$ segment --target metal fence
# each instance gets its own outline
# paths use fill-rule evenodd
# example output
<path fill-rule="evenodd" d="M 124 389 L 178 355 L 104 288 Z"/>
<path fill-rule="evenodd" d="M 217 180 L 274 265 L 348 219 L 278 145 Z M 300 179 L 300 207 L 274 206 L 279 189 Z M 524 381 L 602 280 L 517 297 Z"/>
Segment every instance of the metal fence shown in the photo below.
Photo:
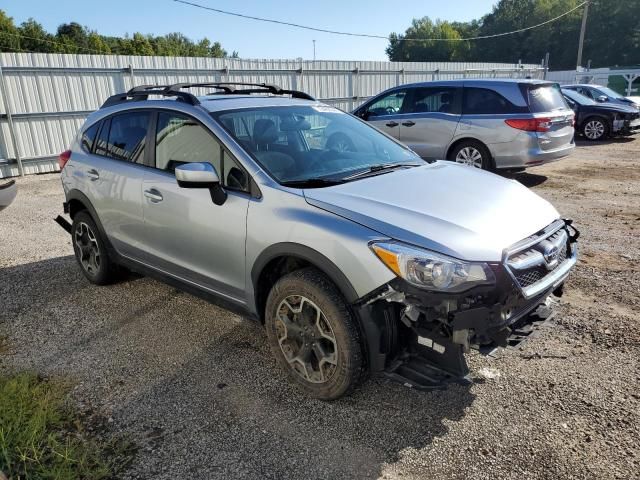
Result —
<path fill-rule="evenodd" d="M 12 53 L 0 53 L 0 178 L 25 174 L 57 171 L 56 155 L 67 148 L 87 115 L 98 108 L 109 95 L 126 91 L 135 85 L 215 81 L 264 82 L 277 84 L 285 88 L 306 91 L 315 97 L 345 110 L 351 110 L 368 98 L 385 89 L 401 84 L 429 80 L 489 77 L 523 77 L 542 78 L 546 71 L 542 65 L 516 64 L 344 61 L 258 60 L 198 58 Z"/>
<path fill-rule="evenodd" d="M 612 87 L 627 96 L 638 95 L 638 89 L 637 82 L 640 77 L 640 68 L 599 68 L 548 72 L 547 79 L 555 81 L 562 84 L 583 83 L 599 84 Z M 613 79 L 620 79 L 614 83 Z M 618 85 L 611 85 L 616 82 Z"/>

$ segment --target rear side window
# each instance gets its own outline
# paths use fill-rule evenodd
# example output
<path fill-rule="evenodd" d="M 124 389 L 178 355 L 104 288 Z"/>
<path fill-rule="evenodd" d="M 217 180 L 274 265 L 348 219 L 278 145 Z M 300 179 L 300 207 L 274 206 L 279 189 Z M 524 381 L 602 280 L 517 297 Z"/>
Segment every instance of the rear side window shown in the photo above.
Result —
<path fill-rule="evenodd" d="M 107 156 L 117 159 L 137 163 L 143 163 L 146 137 L 150 118 L 150 112 L 131 112 L 113 116 L 111 119 L 108 137 L 108 151 Z"/>
<path fill-rule="evenodd" d="M 562 95 L 559 85 L 556 84 L 550 85 L 528 87 L 528 100 L 531 113 L 537 113 L 550 112 L 558 110 L 566 109 L 567 105 Z"/>
<path fill-rule="evenodd" d="M 410 106 L 402 113 L 424 113 L 429 112 L 460 114 L 460 103 L 458 99 L 458 95 L 459 89 L 448 87 L 431 87 L 427 88 L 415 88 Z"/>
<path fill-rule="evenodd" d="M 99 121 L 88 128 L 82 133 L 81 140 L 81 149 L 87 153 L 91 153 L 95 139 L 97 135 L 100 124 Z"/>
<path fill-rule="evenodd" d="M 495 91 L 488 89 L 469 87 L 464 87 L 463 114 L 503 114 L 528 113 L 528 108 L 517 106 Z"/>

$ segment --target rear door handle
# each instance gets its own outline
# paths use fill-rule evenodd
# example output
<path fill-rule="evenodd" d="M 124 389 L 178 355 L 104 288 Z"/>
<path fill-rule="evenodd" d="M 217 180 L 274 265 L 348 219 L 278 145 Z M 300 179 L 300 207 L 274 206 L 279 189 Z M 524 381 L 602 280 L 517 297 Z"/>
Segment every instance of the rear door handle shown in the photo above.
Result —
<path fill-rule="evenodd" d="M 161 193 L 157 190 L 157 189 L 153 188 L 152 189 L 146 190 L 143 192 L 145 197 L 146 197 L 153 203 L 158 203 L 162 201 L 163 197 Z"/>
<path fill-rule="evenodd" d="M 93 169 L 86 171 L 86 173 L 87 177 L 91 180 L 94 181 L 99 179 L 99 173 L 97 170 Z"/>
<path fill-rule="evenodd" d="M 403 124 L 401 125 L 408 127 L 414 126 L 415 124 L 415 122 L 411 121 L 406 121 L 401 123 Z"/>
<path fill-rule="evenodd" d="M 398 123 L 394 121 L 389 121 L 391 122 L 387 122 L 385 125 L 389 127 L 395 127 L 399 125 Z"/>

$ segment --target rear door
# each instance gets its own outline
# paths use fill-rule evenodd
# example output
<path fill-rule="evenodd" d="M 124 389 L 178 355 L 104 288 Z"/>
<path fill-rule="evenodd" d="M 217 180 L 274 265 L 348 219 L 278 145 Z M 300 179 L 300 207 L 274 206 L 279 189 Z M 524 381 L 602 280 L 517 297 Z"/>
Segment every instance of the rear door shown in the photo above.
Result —
<path fill-rule="evenodd" d="M 407 88 L 400 88 L 386 93 L 375 99 L 367 105 L 363 106 L 357 111 L 357 115 L 363 118 L 380 130 L 397 139 L 400 139 L 400 122 L 402 121 L 404 112 L 409 100 Z"/>
<path fill-rule="evenodd" d="M 124 113 L 116 114 L 102 121 L 94 144 L 88 155 L 90 161 L 81 163 L 82 172 L 76 172 L 86 178 L 84 190 L 94 207 L 109 239 L 116 250 L 125 256 L 136 258 L 143 227 L 141 194 L 142 180 L 145 172 L 146 138 L 151 116 L 151 111 L 134 110 Z M 88 145 L 83 144 L 83 150 L 87 151 Z"/>
<path fill-rule="evenodd" d="M 461 115 L 461 87 L 441 86 L 412 88 L 408 104 L 404 108 L 401 122 L 400 141 L 410 148 L 423 158 L 432 159 L 445 159 L 446 149 L 454 135 Z"/>
<path fill-rule="evenodd" d="M 574 113 L 565 100 L 558 84 L 545 84 L 541 85 L 531 84 L 522 84 L 521 87 L 528 101 L 530 111 L 537 118 L 549 119 L 548 124 L 548 131 L 536 133 L 541 150 L 550 151 L 566 147 L 573 142 L 575 133 L 574 126 Z"/>
<path fill-rule="evenodd" d="M 155 122 L 152 146 L 155 153 L 153 167 L 146 170 L 142 187 L 143 200 L 145 263 L 178 278 L 205 288 L 238 303 L 244 303 L 246 219 L 250 195 L 248 191 L 249 175 L 204 125 L 189 116 L 174 111 L 160 111 Z M 176 167 L 189 162 L 209 162 L 214 166 L 229 196 L 223 205 L 215 205 L 207 188 L 182 188 L 177 185 L 174 172 Z"/>

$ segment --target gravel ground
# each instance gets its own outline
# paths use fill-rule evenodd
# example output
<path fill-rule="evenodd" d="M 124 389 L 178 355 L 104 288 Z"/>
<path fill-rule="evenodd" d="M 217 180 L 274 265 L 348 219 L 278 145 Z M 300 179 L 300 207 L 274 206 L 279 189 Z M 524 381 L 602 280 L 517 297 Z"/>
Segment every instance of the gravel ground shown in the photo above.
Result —
<path fill-rule="evenodd" d="M 63 198 L 57 174 L 20 179 L 17 202 L 0 214 L 0 333 L 8 337 L 9 351 L 0 356 L 0 369 L 29 368 L 47 374 L 64 374 L 77 382 L 74 397 L 80 407 L 105 415 L 113 432 L 130 434 L 141 449 L 126 478 L 386 478 L 615 479 L 640 478 L 640 365 L 640 298 L 640 139 L 624 139 L 595 145 L 581 145 L 571 158 L 518 175 L 518 179 L 554 203 L 563 215 L 574 218 L 581 231 L 581 260 L 570 280 L 556 320 L 520 350 L 506 351 L 494 359 L 470 355 L 474 384 L 428 393 L 413 391 L 383 379 L 370 379 L 354 395 L 329 404 L 308 399 L 286 383 L 270 354 L 261 327 L 156 281 L 140 277 L 108 287 L 91 286 L 81 275 L 72 256 L 71 240 L 51 219 L 60 212 Z"/>

